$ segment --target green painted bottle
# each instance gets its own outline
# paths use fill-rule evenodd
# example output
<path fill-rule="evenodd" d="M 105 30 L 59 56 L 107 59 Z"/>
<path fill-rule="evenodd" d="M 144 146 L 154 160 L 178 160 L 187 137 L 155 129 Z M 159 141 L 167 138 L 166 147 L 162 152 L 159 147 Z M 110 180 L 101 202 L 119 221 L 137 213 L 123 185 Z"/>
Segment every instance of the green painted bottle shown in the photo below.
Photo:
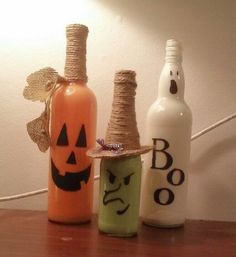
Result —
<path fill-rule="evenodd" d="M 141 173 L 142 168 L 140 155 L 138 156 L 110 159 L 101 159 L 100 176 L 100 183 L 99 206 L 99 213 L 98 224 L 99 230 L 108 234 L 125 237 L 133 236 L 137 233 L 138 227 L 138 223 L 140 199 Z"/>
<path fill-rule="evenodd" d="M 152 146 L 141 146 L 139 140 L 139 135 L 137 127 L 135 108 L 136 83 L 135 76 L 135 72 L 131 70 L 121 70 L 115 74 L 114 84 L 114 91 L 111 116 L 108 125 L 105 140 L 102 139 L 96 140 L 102 147 L 90 150 L 86 153 L 91 157 L 96 158 L 101 158 L 100 177 L 99 209 L 98 220 L 98 226 L 100 231 L 112 236 L 123 237 L 128 237 L 136 235 L 138 230 L 138 225 L 140 198 L 141 178 L 142 165 L 140 155 L 152 150 Z"/>

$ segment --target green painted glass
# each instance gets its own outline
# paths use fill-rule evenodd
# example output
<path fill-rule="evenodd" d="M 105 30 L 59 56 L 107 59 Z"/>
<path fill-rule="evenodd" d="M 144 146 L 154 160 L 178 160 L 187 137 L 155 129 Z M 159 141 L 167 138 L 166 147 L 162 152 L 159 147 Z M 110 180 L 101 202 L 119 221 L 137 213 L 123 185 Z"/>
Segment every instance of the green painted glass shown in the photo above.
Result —
<path fill-rule="evenodd" d="M 99 210 L 98 221 L 99 230 L 103 232 L 114 236 L 127 237 L 137 234 L 139 213 L 140 199 L 141 177 L 142 164 L 141 164 L 141 156 L 136 156 L 132 157 L 128 157 L 111 159 L 101 159 L 100 176 Z"/>

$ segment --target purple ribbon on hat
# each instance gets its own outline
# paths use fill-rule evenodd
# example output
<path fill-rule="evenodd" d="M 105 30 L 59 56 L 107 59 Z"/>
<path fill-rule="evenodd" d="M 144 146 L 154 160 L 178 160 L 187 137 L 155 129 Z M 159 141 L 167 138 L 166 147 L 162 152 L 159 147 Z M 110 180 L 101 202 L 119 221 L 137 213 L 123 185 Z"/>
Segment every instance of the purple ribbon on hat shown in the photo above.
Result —
<path fill-rule="evenodd" d="M 113 151 L 117 153 L 118 153 L 124 150 L 124 145 L 119 143 L 109 144 L 105 144 L 105 143 L 104 139 L 97 139 L 96 141 L 101 147 L 100 151 L 101 150 L 104 150 Z"/>

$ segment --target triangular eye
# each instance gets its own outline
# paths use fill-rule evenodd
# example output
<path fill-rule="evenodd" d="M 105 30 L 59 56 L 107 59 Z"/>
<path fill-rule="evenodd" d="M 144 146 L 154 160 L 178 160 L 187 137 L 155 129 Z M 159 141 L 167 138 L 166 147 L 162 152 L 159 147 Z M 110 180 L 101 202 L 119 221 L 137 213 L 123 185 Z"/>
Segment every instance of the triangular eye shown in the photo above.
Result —
<path fill-rule="evenodd" d="M 57 145 L 61 146 L 65 146 L 69 145 L 68 141 L 67 132 L 66 124 L 64 124 L 62 128 L 57 141 Z"/>
<path fill-rule="evenodd" d="M 86 126 L 82 125 L 79 135 L 78 139 L 76 143 L 76 147 L 87 147 L 87 143 L 86 136 L 85 127 Z"/>

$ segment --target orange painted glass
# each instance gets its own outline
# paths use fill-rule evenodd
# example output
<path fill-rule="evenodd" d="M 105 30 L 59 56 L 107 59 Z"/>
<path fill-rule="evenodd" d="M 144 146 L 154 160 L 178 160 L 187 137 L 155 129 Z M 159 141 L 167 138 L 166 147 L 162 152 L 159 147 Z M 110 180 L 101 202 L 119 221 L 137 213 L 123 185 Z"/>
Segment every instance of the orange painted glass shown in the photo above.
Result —
<path fill-rule="evenodd" d="M 69 83 L 62 84 L 53 95 L 51 106 L 51 125 L 50 130 L 51 136 L 50 159 L 50 166 L 48 190 L 48 214 L 49 220 L 62 223 L 83 223 L 89 221 L 91 218 L 93 202 L 93 187 L 94 173 L 92 160 L 86 155 L 86 151 L 95 146 L 96 132 L 96 111 L 97 113 L 96 99 L 93 93 L 84 82 L 77 81 Z"/>

